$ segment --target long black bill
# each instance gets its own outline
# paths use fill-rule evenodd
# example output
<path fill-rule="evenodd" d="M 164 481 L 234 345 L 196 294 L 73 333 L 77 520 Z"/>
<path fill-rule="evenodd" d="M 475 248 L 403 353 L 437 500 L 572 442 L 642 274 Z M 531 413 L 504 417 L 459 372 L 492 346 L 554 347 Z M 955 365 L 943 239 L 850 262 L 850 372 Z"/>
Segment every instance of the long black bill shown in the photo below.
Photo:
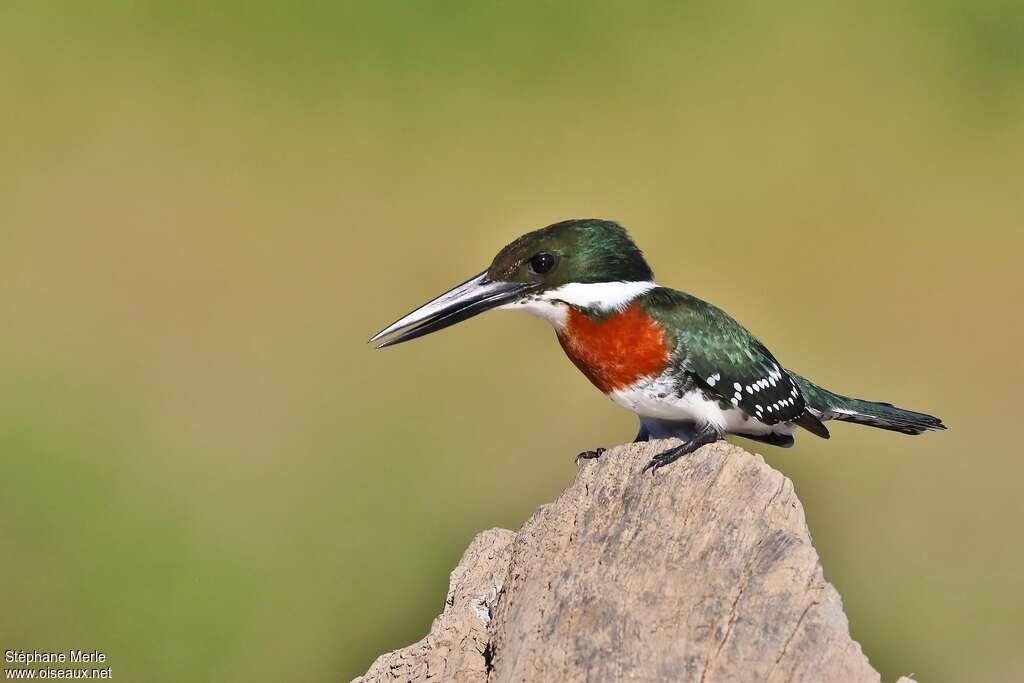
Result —
<path fill-rule="evenodd" d="M 488 280 L 486 271 L 471 278 L 406 315 L 385 328 L 368 341 L 372 343 L 390 335 L 396 335 L 376 347 L 383 348 L 414 339 L 450 326 L 483 312 L 514 300 L 522 293 L 537 286 L 529 283 L 500 282 Z"/>

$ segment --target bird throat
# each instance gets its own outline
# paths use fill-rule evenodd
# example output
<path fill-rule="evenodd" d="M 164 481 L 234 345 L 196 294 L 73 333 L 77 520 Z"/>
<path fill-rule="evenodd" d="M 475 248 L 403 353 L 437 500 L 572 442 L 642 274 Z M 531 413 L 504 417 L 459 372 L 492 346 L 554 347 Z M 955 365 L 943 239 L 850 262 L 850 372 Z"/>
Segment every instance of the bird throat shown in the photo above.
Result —
<path fill-rule="evenodd" d="M 640 379 L 659 375 L 669 364 L 669 354 L 661 328 L 642 307 L 634 303 L 619 311 L 594 319 L 573 307 L 569 307 L 566 322 L 558 336 L 563 349 L 569 358 L 592 383 L 605 393 L 630 386 Z"/>

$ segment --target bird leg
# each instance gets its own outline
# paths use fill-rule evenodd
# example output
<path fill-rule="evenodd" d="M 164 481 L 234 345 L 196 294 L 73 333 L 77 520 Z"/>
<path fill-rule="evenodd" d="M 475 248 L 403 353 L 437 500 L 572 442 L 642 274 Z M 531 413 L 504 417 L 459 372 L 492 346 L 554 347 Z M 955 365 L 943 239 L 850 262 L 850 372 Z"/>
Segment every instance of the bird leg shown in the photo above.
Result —
<path fill-rule="evenodd" d="M 691 438 L 680 445 L 669 449 L 654 456 L 644 467 L 641 472 L 651 471 L 653 475 L 658 468 L 665 466 L 705 445 L 716 442 L 722 438 L 722 434 L 713 426 L 706 424 Z"/>
<path fill-rule="evenodd" d="M 647 425 L 641 421 L 640 426 L 638 433 L 635 438 L 633 443 L 643 442 L 647 442 L 650 438 L 650 433 Z"/>

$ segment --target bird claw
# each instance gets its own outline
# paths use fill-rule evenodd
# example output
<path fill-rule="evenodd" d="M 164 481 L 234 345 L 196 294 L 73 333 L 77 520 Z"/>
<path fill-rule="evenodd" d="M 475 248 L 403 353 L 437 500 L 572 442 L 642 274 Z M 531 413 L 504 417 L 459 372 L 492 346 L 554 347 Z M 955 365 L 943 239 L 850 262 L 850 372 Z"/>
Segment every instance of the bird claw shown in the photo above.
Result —
<path fill-rule="evenodd" d="M 642 468 L 641 473 L 642 474 L 649 470 L 653 477 L 658 469 L 667 465 L 674 461 L 683 455 L 682 453 L 676 454 L 671 452 L 677 449 L 672 449 L 672 450 L 655 456 Z"/>
<path fill-rule="evenodd" d="M 641 475 L 650 469 L 652 477 L 656 470 L 669 464 L 684 456 L 689 454 L 695 451 L 702 446 L 715 441 L 720 438 L 715 432 L 705 429 L 700 432 L 693 438 L 680 445 L 657 454 L 641 469 Z"/>
<path fill-rule="evenodd" d="M 586 451 L 580 453 L 575 457 L 574 462 L 577 466 L 583 460 L 598 459 L 603 453 L 607 452 L 605 448 L 597 448 L 596 450 Z"/>

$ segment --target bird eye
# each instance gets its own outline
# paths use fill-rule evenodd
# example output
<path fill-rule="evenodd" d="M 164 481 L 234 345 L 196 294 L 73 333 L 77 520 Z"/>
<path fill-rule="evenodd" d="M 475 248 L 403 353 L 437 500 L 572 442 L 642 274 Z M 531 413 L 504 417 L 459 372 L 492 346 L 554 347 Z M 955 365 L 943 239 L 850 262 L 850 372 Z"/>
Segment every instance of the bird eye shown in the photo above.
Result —
<path fill-rule="evenodd" d="M 529 262 L 531 270 L 538 274 L 544 274 L 548 272 L 554 267 L 556 260 L 555 256 L 553 254 L 546 252 L 540 252 L 532 257 Z"/>

